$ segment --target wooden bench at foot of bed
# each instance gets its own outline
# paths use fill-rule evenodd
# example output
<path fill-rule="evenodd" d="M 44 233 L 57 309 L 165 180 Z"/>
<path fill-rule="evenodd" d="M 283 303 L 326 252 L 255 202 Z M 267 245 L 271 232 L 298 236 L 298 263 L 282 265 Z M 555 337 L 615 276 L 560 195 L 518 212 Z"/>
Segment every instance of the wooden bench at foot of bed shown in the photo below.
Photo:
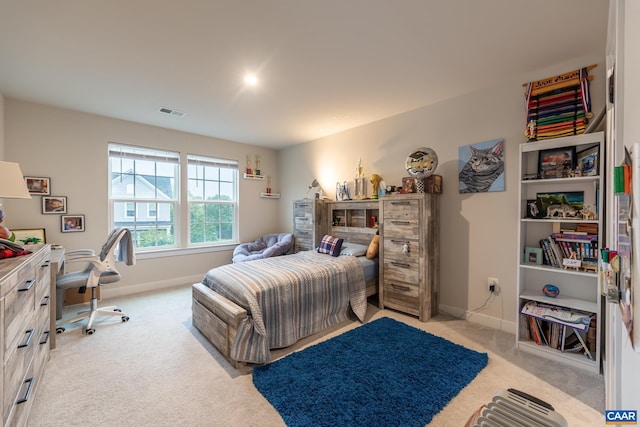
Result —
<path fill-rule="evenodd" d="M 192 284 L 192 323 L 203 335 L 236 369 L 248 365 L 243 362 L 239 362 L 231 358 L 231 348 L 240 324 L 247 316 L 246 310 L 201 283 Z M 366 296 L 368 297 L 377 293 L 378 279 L 373 279 L 366 282 Z"/>
<path fill-rule="evenodd" d="M 195 328 L 199 330 L 236 369 L 246 365 L 245 363 L 239 362 L 234 360 L 230 357 L 232 345 L 238 330 L 240 324 L 247 316 L 246 310 L 215 292 L 201 283 L 197 283 L 192 286 L 192 322 Z"/>

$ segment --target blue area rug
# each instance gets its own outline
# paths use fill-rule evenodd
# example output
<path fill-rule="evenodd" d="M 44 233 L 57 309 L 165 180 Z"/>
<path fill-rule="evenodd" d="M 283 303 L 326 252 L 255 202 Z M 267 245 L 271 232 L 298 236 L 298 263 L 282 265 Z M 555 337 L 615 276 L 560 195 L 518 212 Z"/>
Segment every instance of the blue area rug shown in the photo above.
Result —
<path fill-rule="evenodd" d="M 488 364 L 487 353 L 479 353 L 387 317 L 371 322 L 267 365 L 253 368 L 253 381 L 256 387 L 278 411 L 288 426 L 424 426 Z"/>

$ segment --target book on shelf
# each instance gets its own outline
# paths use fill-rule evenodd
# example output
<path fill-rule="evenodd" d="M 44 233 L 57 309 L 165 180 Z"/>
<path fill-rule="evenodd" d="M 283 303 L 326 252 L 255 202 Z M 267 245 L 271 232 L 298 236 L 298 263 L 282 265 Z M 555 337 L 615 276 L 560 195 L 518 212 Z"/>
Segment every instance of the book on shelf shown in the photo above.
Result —
<path fill-rule="evenodd" d="M 533 341 L 538 345 L 543 345 L 564 352 L 572 353 L 583 352 L 590 360 L 594 360 L 595 348 L 595 327 L 596 323 L 595 316 L 584 313 L 576 313 L 557 307 L 531 301 L 523 305 L 521 312 L 521 322 L 520 339 L 524 340 Z M 558 311 L 564 312 L 557 316 Z M 552 312 L 551 316 L 544 313 Z M 559 320 L 560 316 L 566 320 Z"/>
<path fill-rule="evenodd" d="M 538 243 L 543 252 L 543 263 L 555 268 L 562 268 L 564 259 L 574 258 L 578 260 L 585 261 L 590 265 L 597 262 L 598 254 L 598 240 L 596 235 L 589 234 L 579 235 L 564 233 L 553 233 L 544 239 L 540 239 Z"/>
<path fill-rule="evenodd" d="M 543 320 L 560 324 L 585 332 L 587 332 L 591 323 L 592 314 L 567 309 L 563 307 L 531 301 L 527 301 L 521 308 L 521 314 L 525 314 L 529 316 Z"/>

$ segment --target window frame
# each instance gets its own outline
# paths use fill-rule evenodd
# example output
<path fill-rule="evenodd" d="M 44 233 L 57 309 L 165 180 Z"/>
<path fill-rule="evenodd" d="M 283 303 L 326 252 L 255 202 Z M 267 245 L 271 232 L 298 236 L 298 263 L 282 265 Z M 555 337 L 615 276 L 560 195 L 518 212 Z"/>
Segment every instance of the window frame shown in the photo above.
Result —
<path fill-rule="evenodd" d="M 160 203 L 167 203 L 173 206 L 173 237 L 173 244 L 142 247 L 136 246 L 136 253 L 141 259 L 180 255 L 210 251 L 226 250 L 237 245 L 239 241 L 240 193 L 240 169 L 238 160 L 229 159 L 177 151 L 113 142 L 109 142 L 107 155 L 109 180 L 108 188 L 109 224 L 112 230 L 117 223 L 116 205 L 123 202 L 123 220 L 131 219 L 134 224 L 140 220 L 141 210 L 150 220 L 148 203 L 156 203 L 155 226 L 157 230 L 161 208 Z M 155 158 L 161 161 L 162 153 L 171 153 L 171 163 L 175 164 L 172 190 L 175 194 L 173 199 L 166 199 L 136 197 L 135 186 L 131 197 L 113 196 L 113 185 L 117 174 L 124 176 L 124 171 L 113 171 L 112 159 L 117 158 L 147 160 Z M 189 192 L 189 162 L 228 168 L 234 171 L 231 181 L 224 181 L 231 184 L 231 191 L 234 196 L 233 200 L 219 201 L 191 200 Z M 215 241 L 191 242 L 192 230 L 191 204 L 232 205 L 232 219 L 229 223 L 231 230 L 231 238 Z M 127 217 L 127 203 L 134 203 L 135 217 Z M 143 153 L 155 153 L 156 157 L 152 154 L 146 159 Z M 132 179 L 136 179 L 135 171 L 129 174 Z M 146 208 L 142 208 L 141 204 L 147 204 Z"/>
<path fill-rule="evenodd" d="M 238 160 L 226 159 L 210 156 L 205 156 L 191 153 L 187 153 L 186 158 L 186 164 L 187 164 L 185 176 L 186 192 L 186 203 L 188 215 L 186 240 L 188 247 L 214 246 L 237 245 L 239 241 L 239 184 L 240 176 Z M 204 240 L 200 242 L 192 242 L 193 227 L 192 208 L 195 204 L 200 204 L 204 205 L 204 229 L 207 229 L 206 213 L 208 206 L 232 206 L 232 222 L 227 222 L 231 228 L 231 237 L 227 239 L 221 239 L 217 241 Z M 232 185 L 230 189 L 232 194 L 231 200 L 206 200 L 206 185 L 213 182 L 217 182 L 218 186 L 218 197 L 222 194 L 221 188 L 224 183 Z M 202 199 L 192 199 L 190 190 L 191 183 L 194 179 L 201 183 L 203 187 Z M 207 173 L 205 168 L 218 168 L 218 179 L 206 179 Z M 223 179 L 221 171 L 223 169 L 232 173 L 231 180 Z M 194 166 L 196 169 L 195 179 L 191 175 L 191 171 Z M 221 227 L 224 222 L 215 222 Z M 202 175 L 197 174 L 201 167 Z"/>

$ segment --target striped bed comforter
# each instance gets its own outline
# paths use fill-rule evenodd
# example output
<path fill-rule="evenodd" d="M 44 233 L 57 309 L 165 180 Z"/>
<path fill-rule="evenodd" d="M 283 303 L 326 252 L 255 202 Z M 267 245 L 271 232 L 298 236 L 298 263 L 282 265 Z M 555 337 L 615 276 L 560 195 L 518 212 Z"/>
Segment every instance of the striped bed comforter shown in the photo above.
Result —
<path fill-rule="evenodd" d="M 204 276 L 202 283 L 247 310 L 248 315 L 241 325 L 233 343 L 231 357 L 238 361 L 253 363 L 264 363 L 270 360 L 270 349 L 286 347 L 305 337 L 331 327 L 347 319 L 351 308 L 361 322 L 365 321 L 367 305 L 363 269 L 356 257 L 349 256 L 333 257 L 313 251 L 303 251 L 295 254 L 226 265 L 212 269 Z"/>

